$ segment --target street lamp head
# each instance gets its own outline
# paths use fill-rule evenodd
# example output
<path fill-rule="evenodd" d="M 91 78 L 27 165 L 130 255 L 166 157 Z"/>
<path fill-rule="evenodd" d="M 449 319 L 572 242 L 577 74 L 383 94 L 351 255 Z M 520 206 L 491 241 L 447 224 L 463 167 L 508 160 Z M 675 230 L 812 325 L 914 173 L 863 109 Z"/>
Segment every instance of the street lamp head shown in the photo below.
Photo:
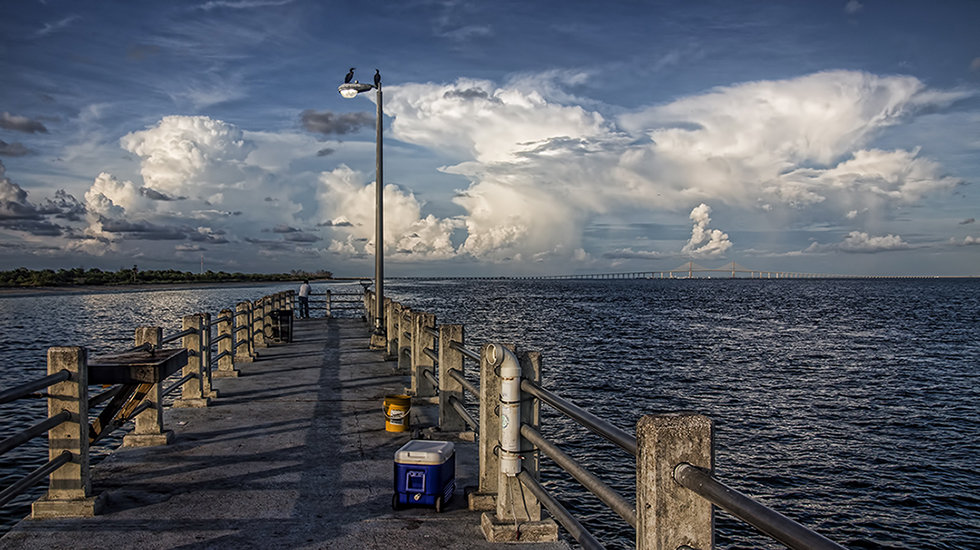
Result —
<path fill-rule="evenodd" d="M 349 83 L 345 83 L 339 86 L 338 89 L 341 95 L 345 98 L 353 98 L 359 93 L 371 90 L 373 86 L 369 84 L 364 84 L 356 81 Z"/>

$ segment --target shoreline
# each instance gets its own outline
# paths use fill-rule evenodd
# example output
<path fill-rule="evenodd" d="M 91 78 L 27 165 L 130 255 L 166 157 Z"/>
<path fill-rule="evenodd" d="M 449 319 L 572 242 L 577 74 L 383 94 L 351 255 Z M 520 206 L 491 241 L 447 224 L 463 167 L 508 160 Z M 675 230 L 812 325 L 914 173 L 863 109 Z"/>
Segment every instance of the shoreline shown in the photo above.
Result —
<path fill-rule="evenodd" d="M 236 281 L 232 282 L 195 282 L 104 285 L 43 286 L 33 287 L 0 287 L 0 297 L 19 297 L 103 293 L 174 290 L 190 290 L 214 288 L 235 288 L 280 285 L 299 285 L 303 281 Z M 311 279 L 310 283 L 355 283 L 359 279 Z"/>

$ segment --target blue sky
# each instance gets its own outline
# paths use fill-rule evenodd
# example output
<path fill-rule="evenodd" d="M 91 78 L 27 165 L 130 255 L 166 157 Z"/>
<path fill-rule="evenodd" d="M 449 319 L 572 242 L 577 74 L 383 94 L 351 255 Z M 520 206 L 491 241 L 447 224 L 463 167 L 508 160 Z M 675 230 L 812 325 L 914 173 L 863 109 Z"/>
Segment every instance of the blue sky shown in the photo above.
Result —
<path fill-rule="evenodd" d="M 119 267 L 204 269 L 258 272 L 325 269 L 344 275 L 371 274 L 374 249 L 374 92 L 345 101 L 335 90 L 350 66 L 362 82 L 381 70 L 384 91 L 386 271 L 389 275 L 508 275 L 667 270 L 692 260 L 708 268 L 734 262 L 754 269 L 849 274 L 980 275 L 980 228 L 978 218 L 980 154 L 980 2 L 603 2 L 411 1 L 383 3 L 288 0 L 222 0 L 187 2 L 0 1 L 0 257 L 4 268 Z"/>

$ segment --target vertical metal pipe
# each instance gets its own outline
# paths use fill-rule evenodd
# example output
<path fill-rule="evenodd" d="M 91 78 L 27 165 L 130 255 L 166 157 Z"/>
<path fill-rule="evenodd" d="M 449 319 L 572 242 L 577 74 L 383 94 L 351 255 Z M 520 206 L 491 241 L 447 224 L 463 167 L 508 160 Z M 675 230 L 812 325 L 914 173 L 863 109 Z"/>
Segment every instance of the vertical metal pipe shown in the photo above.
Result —
<path fill-rule="evenodd" d="M 376 217 L 375 286 L 376 292 L 375 307 L 374 332 L 383 343 L 385 330 L 384 320 L 383 265 L 383 250 L 384 246 L 383 235 L 383 158 L 382 135 L 383 122 L 382 93 L 380 83 L 377 87 L 376 153 Z"/>
<path fill-rule="evenodd" d="M 517 358 L 511 351 L 498 344 L 491 344 L 488 350 L 488 355 L 491 363 L 498 368 L 501 381 L 500 410 L 501 422 L 501 432 L 500 441 L 501 445 L 500 460 L 502 474 L 509 476 L 516 476 L 521 470 L 520 448 L 521 398 L 521 367 Z"/>

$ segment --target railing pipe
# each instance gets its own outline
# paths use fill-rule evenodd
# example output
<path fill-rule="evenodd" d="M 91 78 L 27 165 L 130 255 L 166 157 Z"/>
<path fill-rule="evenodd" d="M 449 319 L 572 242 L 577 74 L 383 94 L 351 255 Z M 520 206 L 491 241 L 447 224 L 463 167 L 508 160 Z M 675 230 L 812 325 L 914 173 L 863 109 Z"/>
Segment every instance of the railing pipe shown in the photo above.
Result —
<path fill-rule="evenodd" d="M 185 375 L 171 385 L 164 389 L 162 393 L 163 397 L 164 396 L 168 395 L 183 385 L 186 382 L 192 379 L 196 376 L 195 373 L 190 373 Z"/>
<path fill-rule="evenodd" d="M 31 440 L 44 434 L 50 429 L 63 423 L 71 419 L 71 412 L 63 411 L 55 415 L 0 442 L 0 456 L 11 450 Z"/>
<path fill-rule="evenodd" d="M 622 496 L 593 474 L 584 468 L 558 447 L 543 437 L 537 430 L 527 425 L 521 425 L 521 435 L 541 450 L 559 466 L 571 475 L 603 502 L 635 528 L 637 521 L 635 507 Z"/>
<path fill-rule="evenodd" d="M 167 343 L 181 339 L 182 337 L 190 335 L 195 333 L 197 329 L 192 328 L 186 329 L 174 334 L 165 337 L 160 340 L 161 344 Z"/>
<path fill-rule="evenodd" d="M 607 439 L 625 450 L 633 456 L 637 453 L 636 439 L 625 431 L 602 419 L 584 409 L 526 379 L 521 381 L 521 389 L 558 409 L 591 431 Z"/>
<path fill-rule="evenodd" d="M 433 350 L 429 348 L 424 348 L 421 352 L 428 357 L 437 365 L 438 363 L 438 354 Z"/>
<path fill-rule="evenodd" d="M 545 506 L 551 514 L 582 547 L 587 550 L 604 550 L 604 546 L 575 518 L 556 500 L 526 471 L 521 471 L 517 476 L 518 480 Z"/>
<path fill-rule="evenodd" d="M 844 550 L 844 547 L 805 527 L 793 520 L 755 501 L 749 497 L 717 480 L 704 470 L 686 463 L 681 463 L 674 468 L 673 477 L 679 484 L 687 488 L 774 539 L 792 549 L 823 550 Z"/>
<path fill-rule="evenodd" d="M 480 354 L 471 350 L 467 348 L 461 343 L 457 341 L 450 342 L 450 347 L 455 350 L 458 351 L 466 357 L 478 362 L 481 360 Z"/>
<path fill-rule="evenodd" d="M 70 451 L 65 450 L 45 464 L 36 469 L 26 476 L 0 492 L 0 507 L 5 505 L 14 498 L 24 492 L 25 490 L 41 481 L 47 476 L 72 460 L 74 456 Z"/>
<path fill-rule="evenodd" d="M 130 348 L 123 351 L 122 353 L 128 353 L 142 351 L 152 351 L 154 348 L 151 343 L 147 342 Z"/>
<path fill-rule="evenodd" d="M 0 404 L 8 403 L 28 396 L 33 393 L 52 385 L 69 379 L 71 374 L 67 369 L 62 371 L 52 374 L 31 382 L 0 392 Z"/>
<path fill-rule="evenodd" d="M 464 377 L 463 374 L 458 371 L 453 370 L 449 372 L 449 376 L 461 384 L 464 389 L 474 395 L 479 401 L 480 397 L 480 393 L 479 389 Z"/>
<path fill-rule="evenodd" d="M 94 408 L 102 403 L 111 399 L 122 390 L 122 385 L 116 385 L 108 390 L 89 398 L 89 409 Z"/>
<path fill-rule="evenodd" d="M 467 411 L 463 405 L 463 403 L 453 396 L 450 396 L 449 401 L 450 404 L 453 408 L 475 432 L 479 433 L 479 422 Z"/>
<path fill-rule="evenodd" d="M 439 331 L 437 330 L 433 327 L 429 326 L 424 326 L 423 329 L 425 333 L 437 338 L 439 337 Z"/>
<path fill-rule="evenodd" d="M 228 322 L 232 321 L 232 317 L 230 316 L 220 316 L 211 321 L 208 328 L 214 327 L 220 323 L 224 322 Z"/>
<path fill-rule="evenodd" d="M 438 388 L 438 382 L 433 373 L 431 369 L 424 369 L 421 371 L 424 378 L 432 384 L 432 386 Z"/>

